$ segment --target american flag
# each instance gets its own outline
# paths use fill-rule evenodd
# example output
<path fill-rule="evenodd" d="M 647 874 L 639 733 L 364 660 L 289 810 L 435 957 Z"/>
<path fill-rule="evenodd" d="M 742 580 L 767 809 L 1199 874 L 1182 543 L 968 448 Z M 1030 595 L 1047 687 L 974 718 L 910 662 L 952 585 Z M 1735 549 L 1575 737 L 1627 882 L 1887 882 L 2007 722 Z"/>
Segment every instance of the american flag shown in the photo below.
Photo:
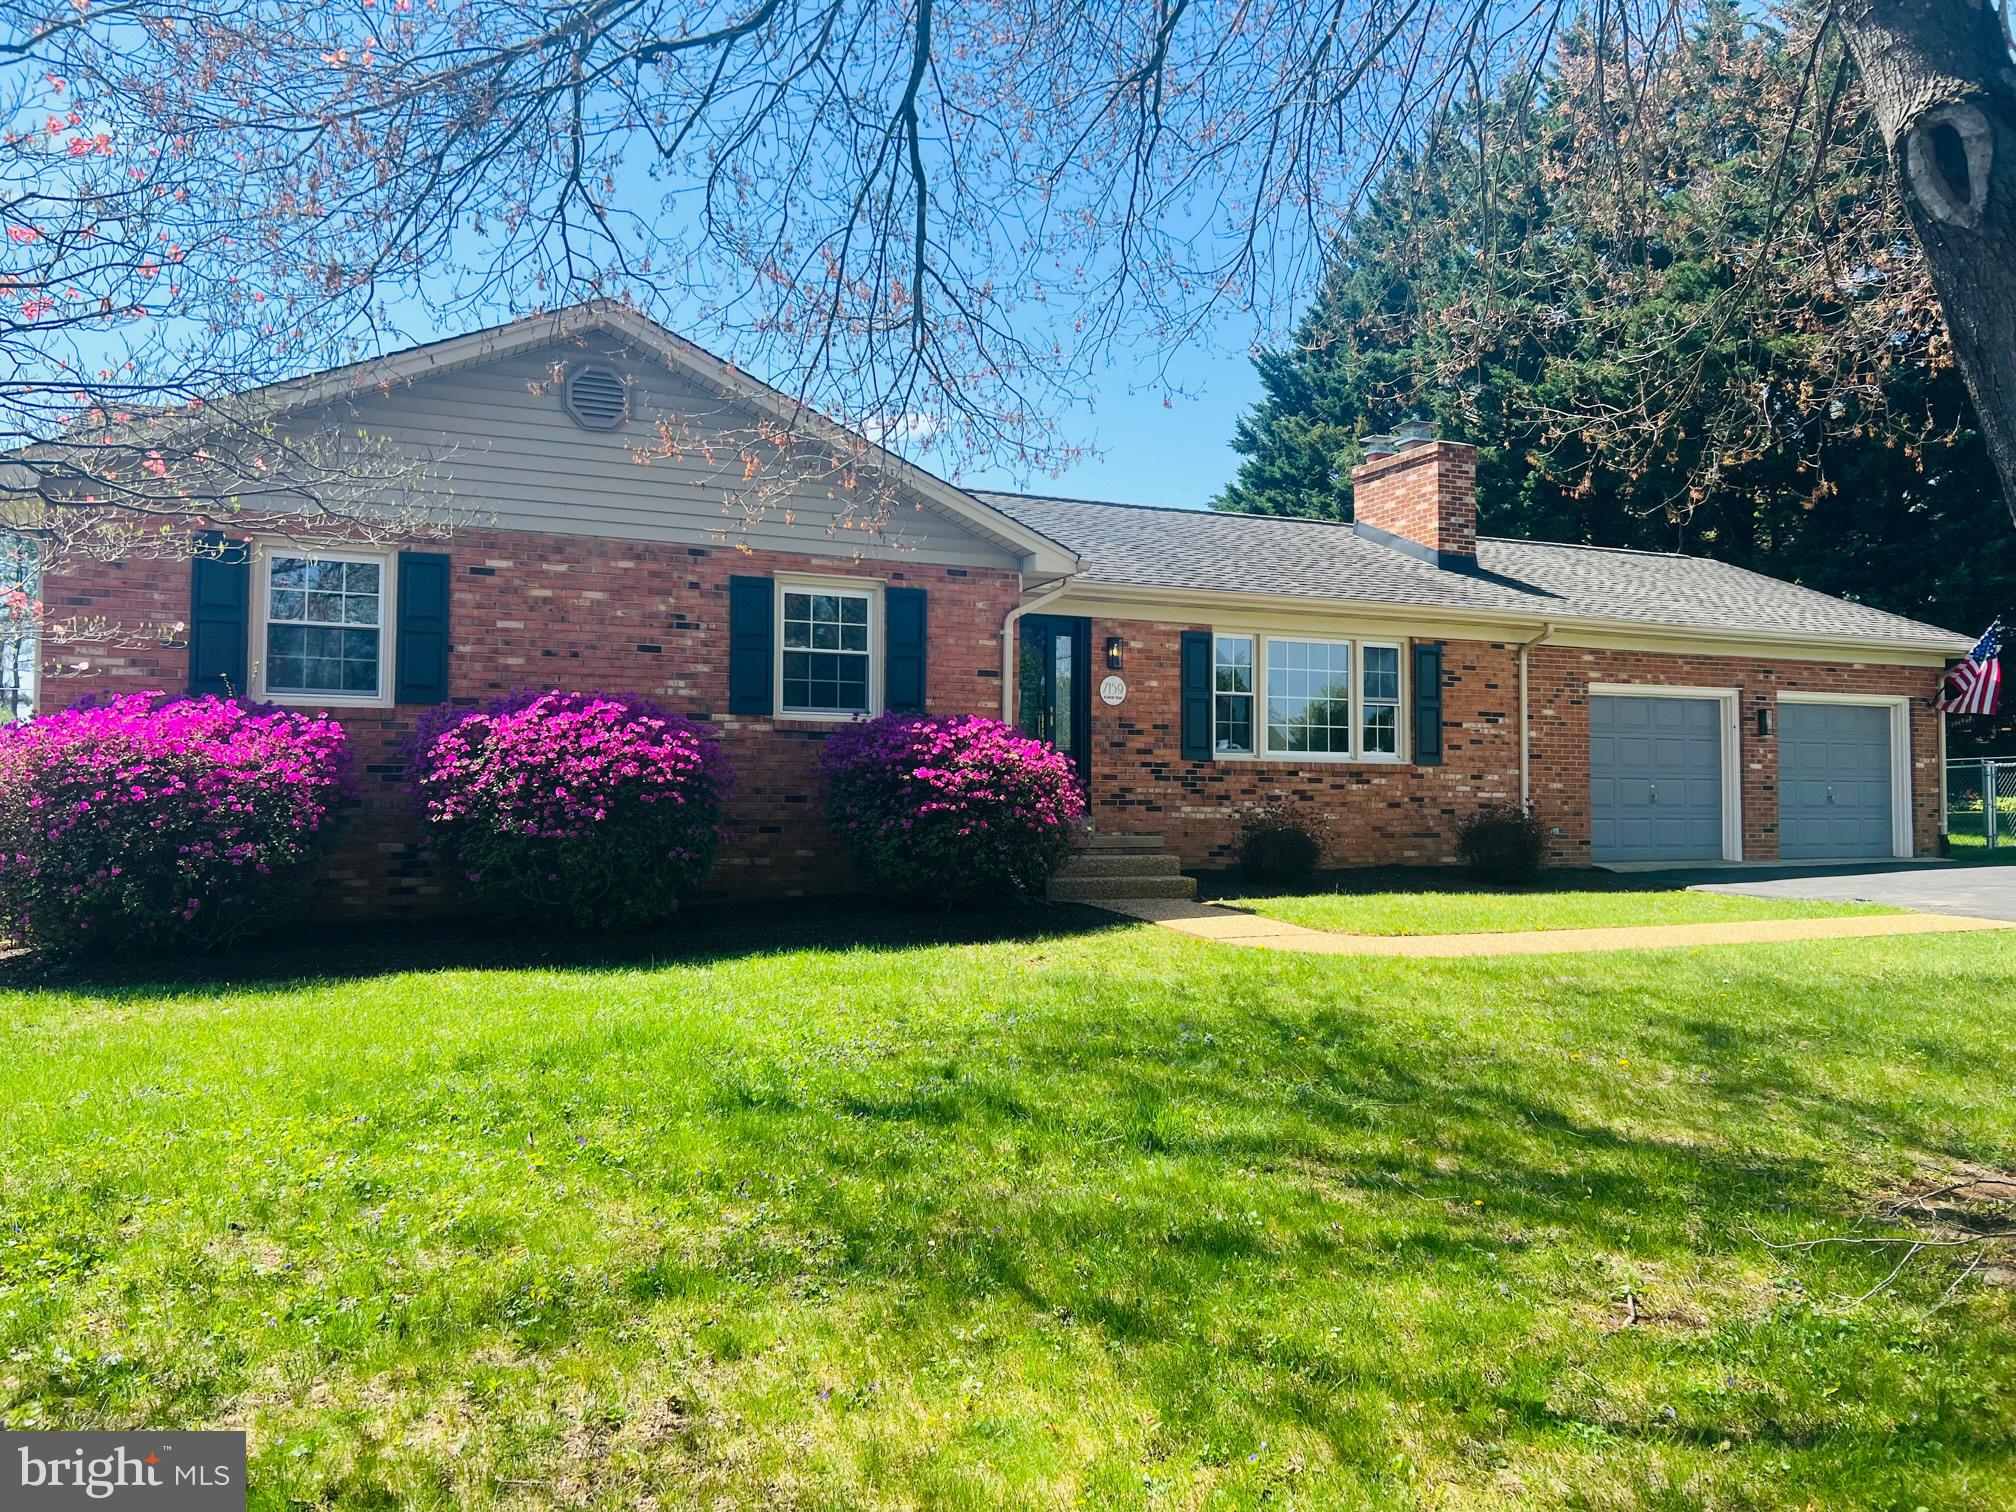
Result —
<path fill-rule="evenodd" d="M 1948 672 L 1937 705 L 1947 712 L 1969 714 L 1994 714 L 1999 705 L 2001 630 L 1999 619 L 1987 631 L 1965 659 Z"/>

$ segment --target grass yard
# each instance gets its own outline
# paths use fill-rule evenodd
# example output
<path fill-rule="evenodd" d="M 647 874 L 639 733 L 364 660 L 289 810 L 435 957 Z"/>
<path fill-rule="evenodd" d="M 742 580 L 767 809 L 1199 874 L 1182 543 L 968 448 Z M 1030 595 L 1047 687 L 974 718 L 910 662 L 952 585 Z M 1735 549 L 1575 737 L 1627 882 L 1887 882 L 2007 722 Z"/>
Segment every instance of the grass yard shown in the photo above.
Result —
<path fill-rule="evenodd" d="M 1427 890 L 1347 876 L 1323 890 L 1281 895 L 1231 896 L 1217 900 L 1229 906 L 1308 928 L 1366 935 L 1408 935 L 1509 932 L 1887 914 L 1901 911 L 1874 904 L 1838 904 L 1700 893 L 1680 888 L 1545 886 L 1529 890 L 1503 891 L 1467 886 L 1442 873 Z"/>
<path fill-rule="evenodd" d="M 1979 832 L 1965 833 L 1956 831 L 1947 836 L 1949 854 L 1970 864 L 2016 864 L 2016 833 L 1998 836 L 1999 843 L 1992 848 L 1987 845 L 1985 834 Z M 1975 815 L 1975 823 L 1979 823 L 1979 816 Z"/>
<path fill-rule="evenodd" d="M 237 978 L 6 983 L 0 1004 L 0 1425 L 247 1427 L 254 1507 L 1141 1507 L 2016 1508 L 2016 1312 L 2009 1290 L 1959 1277 L 1960 1255 L 1927 1250 L 1869 1302 L 1895 1253 L 1850 1247 L 1777 1253 L 1760 1244 L 1845 1232 L 1890 1192 L 1963 1163 L 2016 1167 L 2016 953 L 1996 934 L 1495 961 L 1346 961 L 1221 947 L 1065 910 L 1000 923 L 904 921 L 804 906 L 692 919 L 687 945 L 623 959 L 468 960 L 451 939 L 241 959 Z"/>

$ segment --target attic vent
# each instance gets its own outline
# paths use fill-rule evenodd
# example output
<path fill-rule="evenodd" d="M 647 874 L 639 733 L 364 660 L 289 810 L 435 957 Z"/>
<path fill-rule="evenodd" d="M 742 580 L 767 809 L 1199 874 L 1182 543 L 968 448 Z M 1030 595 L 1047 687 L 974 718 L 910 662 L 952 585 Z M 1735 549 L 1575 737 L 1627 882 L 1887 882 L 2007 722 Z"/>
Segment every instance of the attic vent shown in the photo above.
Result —
<path fill-rule="evenodd" d="M 579 425 L 590 430 L 613 430 L 622 424 L 627 411 L 627 388 L 621 376 L 606 364 L 590 363 L 576 368 L 566 379 L 563 391 L 563 404 L 569 415 Z"/>

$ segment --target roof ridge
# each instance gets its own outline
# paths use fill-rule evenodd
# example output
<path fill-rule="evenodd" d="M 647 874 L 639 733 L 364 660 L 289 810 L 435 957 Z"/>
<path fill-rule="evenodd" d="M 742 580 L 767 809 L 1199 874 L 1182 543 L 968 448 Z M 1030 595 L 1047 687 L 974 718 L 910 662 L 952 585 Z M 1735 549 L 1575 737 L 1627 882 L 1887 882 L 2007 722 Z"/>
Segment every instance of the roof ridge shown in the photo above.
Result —
<path fill-rule="evenodd" d="M 1479 535 L 1480 544 L 1486 542 L 1519 546 L 1533 546 L 1679 560 L 1711 562 L 1725 566 L 1737 566 L 1721 559 L 1694 553 L 1583 542 L 1571 542 L 1527 537 L 1491 536 Z M 1771 579 L 1782 584 L 1784 579 Z"/>
<path fill-rule="evenodd" d="M 1283 523 L 1349 527 L 1354 522 L 1307 516 L 1270 514 L 1240 510 L 1217 510 L 1208 506 L 1198 507 L 1163 505 L 1087 498 L 1047 493 L 1036 493 L 959 484 L 978 496 L 1020 499 L 1149 512 L 1174 513 L 1198 518 L 1263 520 Z"/>

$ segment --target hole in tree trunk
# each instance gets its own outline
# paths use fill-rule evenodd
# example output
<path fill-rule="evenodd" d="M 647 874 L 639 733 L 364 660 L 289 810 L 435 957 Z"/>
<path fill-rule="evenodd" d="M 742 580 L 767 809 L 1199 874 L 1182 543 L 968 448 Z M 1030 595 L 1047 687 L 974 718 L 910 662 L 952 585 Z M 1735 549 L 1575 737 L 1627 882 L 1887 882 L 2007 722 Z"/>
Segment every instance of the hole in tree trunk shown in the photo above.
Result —
<path fill-rule="evenodd" d="M 1970 103 L 1938 107 L 1915 122 L 1905 140 L 1905 179 L 1920 205 L 1936 220 L 1972 230 L 1981 227 L 1989 192 L 1994 143 L 1986 116 Z"/>
<path fill-rule="evenodd" d="M 1965 145 L 1959 131 L 1950 121 L 1940 120 L 1930 125 L 1925 131 L 1929 141 L 1931 163 L 1943 181 L 1948 198 L 1960 205 L 1970 204 L 1973 198 L 1969 160 Z"/>

